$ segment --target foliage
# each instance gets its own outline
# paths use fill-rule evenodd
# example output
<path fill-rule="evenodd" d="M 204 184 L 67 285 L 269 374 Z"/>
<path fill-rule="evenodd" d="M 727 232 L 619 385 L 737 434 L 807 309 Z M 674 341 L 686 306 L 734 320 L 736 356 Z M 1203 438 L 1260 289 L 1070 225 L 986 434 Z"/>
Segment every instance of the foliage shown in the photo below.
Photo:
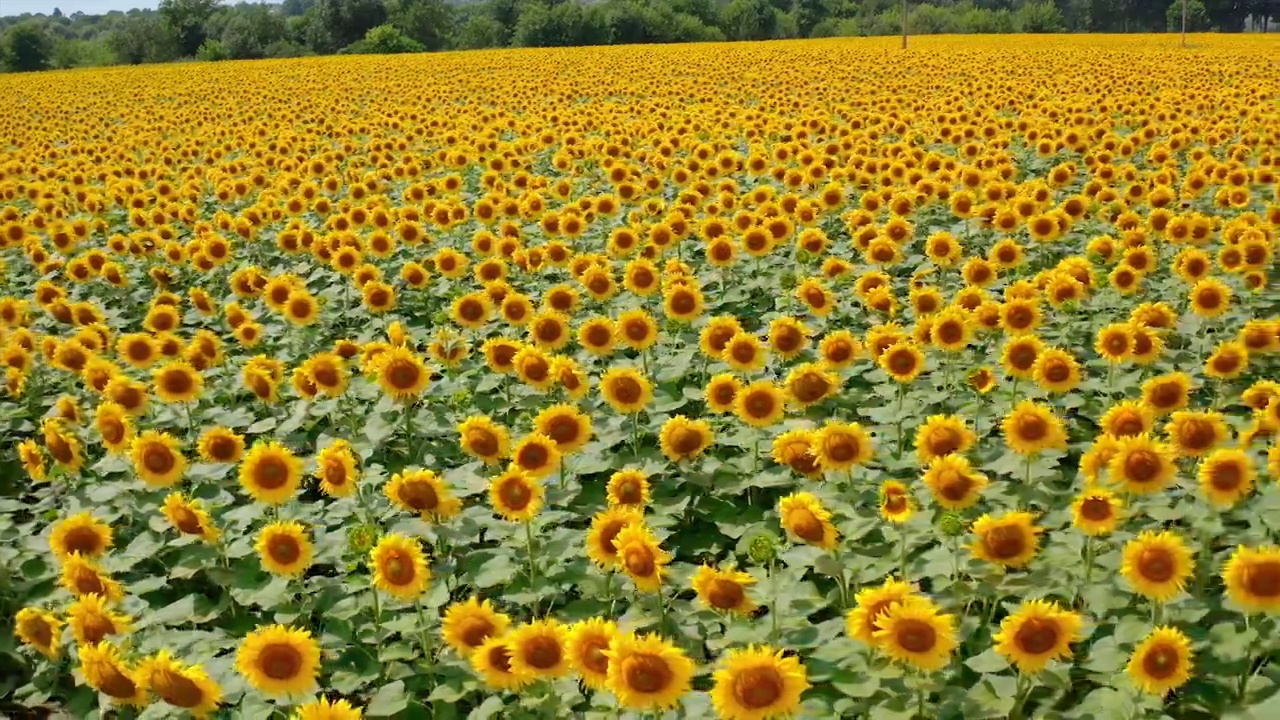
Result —
<path fill-rule="evenodd" d="M 349 46 L 342 51 L 346 54 L 394 54 L 424 52 L 425 48 L 423 44 L 405 34 L 396 26 L 389 24 L 385 24 L 370 29 L 363 39 Z"/>
<path fill-rule="evenodd" d="M 1204 32 L 1210 30 L 1211 26 L 1207 11 L 1204 4 L 1201 0 L 1175 0 L 1168 7 L 1166 14 L 1166 21 L 1167 29 L 1171 32 L 1179 32 L 1183 29 L 1184 7 L 1185 3 L 1186 27 L 1187 32 Z"/>
<path fill-rule="evenodd" d="M 196 52 L 195 59 L 202 61 L 219 61 L 231 59 L 233 55 L 222 41 L 215 39 L 209 39 L 204 41 Z"/>
<path fill-rule="evenodd" d="M 1014 15 L 1014 24 L 1020 33 L 1047 33 L 1060 32 L 1065 29 L 1061 10 L 1054 3 L 1047 0 L 1039 2 L 1029 2 L 1018 9 Z"/>
<path fill-rule="evenodd" d="M 222 0 L 161 0 L 158 9 L 159 16 L 176 34 L 180 54 L 184 56 L 193 56 L 207 38 L 206 24 L 218 8 Z"/>
<path fill-rule="evenodd" d="M 53 43 L 47 32 L 39 23 L 27 22 L 10 27 L 0 38 L 0 65 L 9 71 L 22 72 L 42 70 L 50 67 L 54 51 Z"/>

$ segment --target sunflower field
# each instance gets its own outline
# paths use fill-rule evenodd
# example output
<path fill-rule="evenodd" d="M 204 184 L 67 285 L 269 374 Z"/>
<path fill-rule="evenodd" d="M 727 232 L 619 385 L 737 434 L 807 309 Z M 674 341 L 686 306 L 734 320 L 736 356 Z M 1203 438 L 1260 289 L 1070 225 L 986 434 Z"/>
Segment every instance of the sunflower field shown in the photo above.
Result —
<path fill-rule="evenodd" d="M 418 718 L 1054 718 L 1274 718 L 1280 715 L 1280 275 L 1280 43 L 1275 38 L 1128 36 L 1003 37 L 845 40 L 570 49 L 190 64 L 0 77 L 0 429 L 0 712 L 23 717 Z"/>

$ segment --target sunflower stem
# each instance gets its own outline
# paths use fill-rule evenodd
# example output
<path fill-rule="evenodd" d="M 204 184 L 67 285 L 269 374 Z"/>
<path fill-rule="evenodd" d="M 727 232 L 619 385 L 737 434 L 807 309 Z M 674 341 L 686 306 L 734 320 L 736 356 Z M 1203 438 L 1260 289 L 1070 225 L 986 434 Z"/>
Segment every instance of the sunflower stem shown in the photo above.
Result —
<path fill-rule="evenodd" d="M 559 489 L 564 490 L 566 489 L 566 475 L 565 458 L 562 453 L 559 459 Z"/>
<path fill-rule="evenodd" d="M 907 554 L 908 536 L 905 523 L 899 526 L 900 542 L 899 566 L 900 570 L 901 578 L 903 582 L 909 582 L 907 570 Z"/>
<path fill-rule="evenodd" d="M 1081 598 L 1083 593 L 1090 585 L 1095 562 L 1095 557 L 1094 538 L 1088 535 L 1085 540 L 1085 568 L 1083 581 L 1081 586 L 1078 591 L 1077 596 Z"/>
<path fill-rule="evenodd" d="M 663 588 L 660 584 L 656 596 L 659 612 L 659 633 L 665 633 L 667 621 L 667 611 Z"/>
<path fill-rule="evenodd" d="M 632 413 L 632 445 L 633 455 L 638 455 L 640 435 L 639 418 L 639 411 Z"/>
<path fill-rule="evenodd" d="M 897 389 L 897 401 L 896 443 L 896 450 L 894 458 L 896 460 L 901 458 L 904 448 L 905 438 L 902 413 L 905 400 L 905 383 L 899 383 Z"/>
<path fill-rule="evenodd" d="M 528 568 L 529 574 L 530 591 L 532 591 L 536 575 L 536 569 L 532 525 L 532 521 L 528 520 L 524 522 L 525 530 L 526 547 L 529 566 Z M 538 604 L 535 598 L 534 605 L 534 616 L 536 617 L 538 613 Z"/>
<path fill-rule="evenodd" d="M 1024 467 L 1024 486 L 1030 487 L 1032 478 L 1032 466 L 1034 458 L 1033 452 L 1026 455 Z"/>
<path fill-rule="evenodd" d="M 423 609 L 421 599 L 415 602 L 416 612 L 420 626 L 421 634 L 422 652 L 427 664 L 427 674 L 431 676 L 434 665 L 434 660 L 427 623 Z"/>
<path fill-rule="evenodd" d="M 1008 716 L 1010 720 L 1022 720 L 1024 716 L 1023 711 L 1023 706 L 1027 698 L 1032 687 L 1032 683 L 1027 675 L 1019 672 L 1017 682 L 1014 703 Z"/>
<path fill-rule="evenodd" d="M 1153 628 L 1159 627 L 1161 623 L 1163 614 L 1162 612 L 1163 608 L 1161 602 L 1152 600 L 1151 604 L 1152 618 L 1151 620 Z"/>
<path fill-rule="evenodd" d="M 410 402 L 405 404 L 404 413 L 404 425 L 406 448 L 406 457 L 410 465 L 415 459 L 415 455 L 413 442 L 412 419 L 412 403 Z"/>
<path fill-rule="evenodd" d="M 771 644 L 776 642 L 779 630 L 778 625 L 778 596 L 777 587 L 776 568 L 774 560 L 770 560 L 768 567 L 768 576 L 770 584 L 770 591 L 771 595 L 769 613 L 771 620 L 771 628 L 769 638 Z"/>

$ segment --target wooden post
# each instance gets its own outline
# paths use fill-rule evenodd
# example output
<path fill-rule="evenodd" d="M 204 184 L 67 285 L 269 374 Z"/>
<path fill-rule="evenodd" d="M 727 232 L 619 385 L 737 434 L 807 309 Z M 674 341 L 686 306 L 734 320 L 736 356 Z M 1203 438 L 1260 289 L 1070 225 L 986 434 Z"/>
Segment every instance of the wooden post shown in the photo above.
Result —
<path fill-rule="evenodd" d="M 1188 7 L 1188 0 L 1182 0 L 1182 16 L 1181 39 L 1182 48 L 1185 48 L 1187 43 L 1186 33 L 1187 35 Z"/>
<path fill-rule="evenodd" d="M 902 32 L 902 48 L 907 49 L 907 0 L 902 0 L 901 16 Z"/>

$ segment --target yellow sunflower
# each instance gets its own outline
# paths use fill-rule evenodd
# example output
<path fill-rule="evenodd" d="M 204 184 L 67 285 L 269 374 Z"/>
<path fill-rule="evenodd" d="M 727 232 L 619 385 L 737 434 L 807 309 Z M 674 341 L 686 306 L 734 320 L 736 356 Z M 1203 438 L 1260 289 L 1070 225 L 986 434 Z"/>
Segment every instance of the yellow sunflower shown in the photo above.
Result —
<path fill-rule="evenodd" d="M 1112 483 L 1121 485 L 1125 491 L 1134 494 L 1149 494 L 1166 488 L 1174 481 L 1177 470 L 1172 449 L 1163 443 L 1156 442 L 1146 433 L 1119 440 L 1117 449 L 1107 464 L 1108 477 Z"/>
<path fill-rule="evenodd" d="M 511 453 L 511 464 L 532 478 L 536 479 L 544 477 L 558 470 L 562 458 L 555 442 L 545 435 L 536 432 L 530 434 L 516 444 Z"/>
<path fill-rule="evenodd" d="M 203 389 L 203 378 L 197 370 L 185 361 L 175 361 L 166 364 L 154 371 L 152 375 L 155 392 L 165 402 L 175 403 L 197 401 Z"/>
<path fill-rule="evenodd" d="M 105 400 L 97 406 L 95 413 L 94 424 L 102 440 L 104 446 L 110 453 L 122 453 L 128 451 L 135 436 L 132 421 L 122 406 L 109 400 Z"/>
<path fill-rule="evenodd" d="M 629 414 L 639 413 L 651 402 L 653 395 L 652 384 L 634 368 L 619 368 L 615 367 L 608 370 L 600 380 L 600 392 L 608 404 L 618 413 Z"/>
<path fill-rule="evenodd" d="M 723 373 L 711 377 L 704 390 L 704 397 L 709 413 L 722 414 L 732 411 L 737 397 L 743 388 L 743 384 L 736 375 L 729 373 Z"/>
<path fill-rule="evenodd" d="M 711 691 L 712 704 L 719 718 L 726 720 L 760 720 L 789 717 L 799 712 L 802 693 L 810 687 L 804 667 L 795 656 L 784 656 L 782 651 L 764 645 L 729 650 L 722 660 L 722 667 L 713 674 L 714 685 Z"/>
<path fill-rule="evenodd" d="M 1249 365 L 1250 355 L 1244 344 L 1237 341 L 1228 341 L 1219 344 L 1206 361 L 1203 370 L 1206 376 L 1221 380 L 1232 380 L 1242 375 Z"/>
<path fill-rule="evenodd" d="M 1013 338 L 1006 342 L 1002 348 L 1000 361 L 1007 374 L 1018 379 L 1033 379 L 1035 365 L 1040 354 L 1045 351 L 1045 346 L 1042 340 L 1035 335 L 1024 335 Z"/>
<path fill-rule="evenodd" d="M 568 652 L 569 628 L 555 620 L 549 618 L 535 621 L 515 628 L 506 636 L 510 643 L 511 653 L 510 663 L 515 674 L 535 678 L 556 678 L 570 673 L 570 657 Z"/>
<path fill-rule="evenodd" d="M 728 613 L 749 614 L 754 612 L 758 606 L 748 597 L 747 588 L 758 581 L 750 575 L 731 567 L 727 571 L 706 565 L 701 565 L 691 580 L 691 585 L 701 602 L 715 610 Z"/>
<path fill-rule="evenodd" d="M 1118 438 L 1130 437 L 1151 431 L 1154 424 L 1154 412 L 1141 401 L 1127 400 L 1113 405 L 1104 413 L 1099 422 L 1102 433 Z"/>
<path fill-rule="evenodd" d="M 930 461 L 923 475 L 923 480 L 938 505 L 948 510 L 964 510 L 976 504 L 989 483 L 987 476 L 976 471 L 966 457 L 956 454 L 936 457 Z"/>
<path fill-rule="evenodd" d="M 220 533 L 213 524 L 208 514 L 201 506 L 198 500 L 188 500 L 180 493 L 171 493 L 166 497 L 162 511 L 171 524 L 183 534 L 198 536 L 206 542 L 215 542 L 219 537 Z"/>
<path fill-rule="evenodd" d="M 118 614 L 111 610 L 105 598 L 97 594 L 87 594 L 77 598 L 67 610 L 68 621 L 78 645 L 93 645 L 99 643 L 109 635 L 119 635 L 128 631 L 131 619 L 126 615 Z"/>
<path fill-rule="evenodd" d="M 1191 387 L 1191 377 L 1182 371 L 1150 378 L 1142 384 L 1142 402 L 1159 415 L 1165 415 L 1188 406 Z"/>
<path fill-rule="evenodd" d="M 1123 547 L 1120 572 L 1137 593 L 1156 602 L 1167 602 L 1182 592 L 1185 583 L 1191 576 L 1194 569 L 1191 550 L 1177 533 L 1144 531 Z"/>
<path fill-rule="evenodd" d="M 54 524 L 50 532 L 49 543 L 54 556 L 60 560 L 64 560 L 73 554 L 78 554 L 85 559 L 95 559 L 110 549 L 113 539 L 113 532 L 110 525 L 96 518 L 88 510 L 70 516 Z"/>
<path fill-rule="evenodd" d="M 865 352 L 861 342 L 849 330 L 836 330 L 825 335 L 819 343 L 819 354 L 830 369 L 841 369 L 849 366 Z"/>
<path fill-rule="evenodd" d="M 827 422 L 816 434 L 813 452 L 822 468 L 832 470 L 841 470 L 868 463 L 874 454 L 874 445 L 869 435 L 859 423 Z"/>
<path fill-rule="evenodd" d="M 310 692 L 314 689 L 321 662 L 321 648 L 308 630 L 277 625 L 259 626 L 247 635 L 238 648 L 235 664 L 237 671 L 257 690 L 271 696 L 287 696 Z"/>
<path fill-rule="evenodd" d="M 1016 453 L 1027 455 L 1035 454 L 1047 449 L 1066 450 L 1067 437 L 1061 421 L 1050 407 L 1028 400 L 1022 400 L 1012 409 L 1002 422 L 1002 431 L 1007 446 Z"/>
<path fill-rule="evenodd" d="M 623 469 L 612 474 L 606 487 L 606 495 L 610 507 L 617 506 L 628 506 L 643 509 L 648 503 L 650 499 L 650 484 L 645 474 L 639 470 Z"/>
<path fill-rule="evenodd" d="M 936 458 L 955 453 L 964 454 L 973 446 L 977 439 L 976 435 L 967 425 L 963 417 L 955 415 L 932 415 L 917 430 L 914 443 L 917 455 L 921 463 L 927 463 Z"/>
<path fill-rule="evenodd" d="M 1109 534 L 1115 530 L 1120 520 L 1124 502 L 1108 490 L 1091 485 L 1075 499 L 1072 505 L 1073 525 L 1083 533 L 1090 536 L 1099 536 Z"/>
<path fill-rule="evenodd" d="M 135 668 L 125 661 L 116 645 L 110 642 L 101 642 L 96 644 L 81 647 L 78 652 L 80 663 L 80 672 L 88 685 L 109 698 L 116 704 L 130 706 L 145 706 L 150 700 L 145 684 L 145 679 L 139 676 Z"/>
<path fill-rule="evenodd" d="M 591 618 L 577 623 L 570 627 L 567 648 L 570 665 L 588 687 L 598 690 L 605 688 L 608 676 L 609 659 L 605 653 L 619 632 L 615 622 L 598 618 Z"/>
<path fill-rule="evenodd" d="M 1172 450 L 1184 457 L 1198 457 L 1206 455 L 1215 447 L 1228 439 L 1230 432 L 1222 414 L 1215 411 L 1179 411 L 1173 413 L 1164 429 Z"/>
<path fill-rule="evenodd" d="M 648 711 L 666 710 L 678 706 L 681 697 L 690 691 L 695 664 L 676 646 L 656 635 L 637 636 L 619 633 L 605 652 L 608 663 L 606 687 L 617 699 L 620 706 L 631 710 Z"/>
<path fill-rule="evenodd" d="M 1042 600 L 1024 601 L 1017 610 L 1002 621 L 999 631 L 992 638 L 996 652 L 1006 657 L 1021 673 L 1031 675 L 1042 671 L 1051 660 L 1063 660 L 1071 657 L 1070 644 L 1083 639 L 1083 617 L 1077 613 L 1064 609 L 1054 602 Z"/>
<path fill-rule="evenodd" d="M 1269 546 L 1251 548 L 1239 545 L 1223 567 L 1222 575 L 1228 598 L 1247 612 L 1275 614 L 1280 612 L 1280 548 Z"/>
<path fill-rule="evenodd" d="M 884 653 L 894 660 L 912 665 L 923 670 L 937 670 L 945 666 L 958 645 L 954 616 L 941 613 L 931 601 L 916 597 L 909 597 L 903 601 L 891 604 L 877 619 L 879 627 L 874 634 L 877 645 Z"/>
<path fill-rule="evenodd" d="M 130 446 L 130 454 L 136 474 L 147 484 L 154 487 L 167 487 L 176 484 L 186 470 L 187 462 L 180 452 L 178 441 L 166 432 L 149 430 L 135 437 Z"/>
<path fill-rule="evenodd" d="M 276 521 L 263 528 L 259 533 L 254 546 L 260 557 L 264 569 L 273 574 L 285 576 L 299 576 L 311 566 L 314 551 L 304 526 L 300 523 L 292 521 Z"/>
<path fill-rule="evenodd" d="M 1200 280 L 1195 283 L 1189 292 L 1188 298 L 1193 312 L 1199 316 L 1212 318 L 1220 316 L 1226 312 L 1230 307 L 1232 292 L 1229 286 L 1215 278 L 1209 277 Z"/>
<path fill-rule="evenodd" d="M 753 372 L 763 368 L 767 360 L 768 353 L 761 341 L 753 334 L 739 330 L 725 344 L 724 348 L 719 357 L 734 370 L 741 372 Z"/>
<path fill-rule="evenodd" d="M 837 531 L 830 521 L 831 513 L 823 507 L 817 497 L 810 493 L 800 492 L 783 497 L 779 502 L 778 509 L 782 526 L 790 534 L 798 538 L 803 542 L 827 550 L 834 548 L 837 540 Z"/>
<path fill-rule="evenodd" d="M 60 653 L 60 640 L 63 622 L 53 614 L 36 608 L 26 607 L 19 610 L 14 619 L 14 632 L 20 641 L 40 652 L 50 659 L 56 659 Z"/>
<path fill-rule="evenodd" d="M 1049 392 L 1060 394 L 1069 392 L 1077 387 L 1081 380 L 1081 372 L 1079 364 L 1069 352 L 1058 348 L 1049 348 L 1038 354 L 1032 369 L 1034 381 L 1043 389 Z"/>
<path fill-rule="evenodd" d="M 586 549 L 588 557 L 601 568 L 615 568 L 619 563 L 617 537 L 625 529 L 632 525 L 642 525 L 644 520 L 642 509 L 629 505 L 618 505 L 596 514 L 593 518 L 586 540 Z"/>
<path fill-rule="evenodd" d="M 528 522 L 539 513 L 543 505 L 544 491 L 543 486 L 539 482 L 517 467 L 513 466 L 490 481 L 489 490 L 490 501 L 495 511 L 505 519 L 515 522 Z"/>
<path fill-rule="evenodd" d="M 914 588 L 908 583 L 889 577 L 882 585 L 860 589 L 855 596 L 855 607 L 846 615 L 846 630 L 849 637 L 875 647 L 880 646 L 875 634 L 881 629 L 879 622 L 883 615 L 893 604 L 905 602 L 909 599 L 916 596 Z"/>
<path fill-rule="evenodd" d="M 1231 448 L 1213 450 L 1200 464 L 1197 476 L 1201 491 L 1211 505 L 1221 508 L 1229 508 L 1248 496 L 1253 490 L 1256 472 L 1251 455 L 1242 450 Z"/>
<path fill-rule="evenodd" d="M 298 705 L 289 720 L 360 720 L 363 716 L 362 710 L 354 706 L 346 699 L 331 700 L 322 697 L 313 701 Z"/>
<path fill-rule="evenodd" d="M 322 449 L 316 456 L 316 467 L 314 474 L 319 481 L 320 489 L 327 495 L 334 498 L 347 497 L 354 493 L 360 476 L 357 467 L 356 457 L 350 444 L 346 440 L 336 439 Z"/>
<path fill-rule="evenodd" d="M 1014 511 L 996 517 L 986 513 L 974 523 L 972 530 L 977 537 L 970 547 L 970 551 L 977 558 L 1007 568 L 1023 568 L 1035 557 L 1039 547 L 1039 536 L 1045 529 L 1034 524 L 1035 517 L 1030 512 Z"/>
<path fill-rule="evenodd" d="M 561 454 L 566 455 L 580 450 L 592 437 L 592 425 L 590 416 L 571 404 L 557 404 L 544 409 L 534 418 L 533 424 L 536 432 L 551 439 Z"/>
<path fill-rule="evenodd" d="M 808 347 L 810 331 L 808 327 L 796 319 L 786 316 L 777 318 L 770 323 L 768 334 L 768 341 L 773 352 L 783 359 L 791 359 L 797 356 Z"/>
<path fill-rule="evenodd" d="M 272 505 L 279 505 L 288 501 L 296 492 L 301 482 L 303 471 L 303 462 L 288 449 L 278 442 L 258 440 L 242 460 L 238 475 L 241 486 L 256 501 Z"/>
<path fill-rule="evenodd" d="M 634 350 L 642 351 L 654 345 L 658 338 L 658 327 L 656 322 L 650 314 L 639 308 L 621 313 L 615 323 L 617 340 Z"/>
<path fill-rule="evenodd" d="M 430 383 L 430 373 L 424 362 L 415 354 L 403 347 L 393 347 L 384 351 L 377 357 L 373 367 L 377 376 L 377 382 L 387 396 L 402 401 L 410 401 L 415 399 L 427 389 Z"/>
<path fill-rule="evenodd" d="M 441 619 L 441 630 L 445 642 L 463 657 L 467 657 L 483 645 L 487 639 L 504 636 L 510 626 L 510 618 L 505 614 L 497 611 L 489 600 L 472 596 L 467 601 L 455 602 L 446 609 Z"/>
<path fill-rule="evenodd" d="M 487 638 L 482 645 L 470 654 L 470 662 L 476 673 L 480 675 L 486 686 L 494 690 L 510 690 L 517 691 L 535 680 L 532 675 L 522 672 L 517 672 L 512 663 L 514 648 L 509 635 Z"/>
<path fill-rule="evenodd" d="M 690 420 L 682 415 L 676 415 L 666 421 L 661 429 L 659 437 L 662 452 L 673 464 L 682 460 L 691 460 L 696 458 L 714 442 L 714 434 L 710 425 L 704 420 Z"/>
<path fill-rule="evenodd" d="M 222 690 L 199 665 L 187 665 L 176 660 L 169 651 L 164 650 L 138 663 L 137 675 L 148 689 L 170 705 L 183 709 L 198 718 L 206 717 L 216 711 L 222 700 Z"/>
<path fill-rule="evenodd" d="M 1141 691 L 1162 697 L 1172 690 L 1182 686 L 1189 680 L 1193 667 L 1190 639 L 1178 629 L 1168 626 L 1161 626 L 1154 629 L 1135 649 L 1127 665 L 1126 672 Z"/>
<path fill-rule="evenodd" d="M 206 462 L 232 464 L 239 462 L 243 455 L 245 445 L 243 436 L 239 435 L 224 427 L 215 427 L 203 432 L 198 441 L 197 445 L 200 456 Z"/>
<path fill-rule="evenodd" d="M 590 354 L 600 357 L 608 357 L 613 353 L 618 329 L 613 320 L 604 316 L 596 316 L 587 320 L 579 327 L 577 335 L 578 344 Z"/>
<path fill-rule="evenodd" d="M 659 592 L 666 573 L 666 567 L 672 559 L 671 554 L 662 549 L 659 540 L 643 522 L 627 524 L 619 530 L 612 541 L 616 551 L 617 566 L 631 578 L 639 591 L 647 593 Z"/>
<path fill-rule="evenodd" d="M 818 441 L 818 433 L 809 429 L 795 429 L 784 432 L 773 440 L 771 455 L 775 462 L 789 467 L 800 475 L 812 479 L 820 478 L 823 473 L 823 468 L 816 452 Z"/>
<path fill-rule="evenodd" d="M 431 575 L 425 556 L 417 540 L 393 532 L 381 538 L 371 550 L 369 561 L 373 574 L 373 582 L 375 587 L 403 601 L 413 601 L 426 591 Z"/>
<path fill-rule="evenodd" d="M 469 417 L 457 426 L 460 446 L 464 452 L 483 461 L 487 464 L 495 464 L 510 454 L 510 435 L 505 427 L 486 416 L 474 415 Z"/>
<path fill-rule="evenodd" d="M 877 361 L 880 367 L 894 380 L 900 383 L 909 383 L 916 379 L 923 370 L 924 366 L 924 356 L 914 343 L 907 341 L 900 341 L 888 347 L 879 357 Z"/>

